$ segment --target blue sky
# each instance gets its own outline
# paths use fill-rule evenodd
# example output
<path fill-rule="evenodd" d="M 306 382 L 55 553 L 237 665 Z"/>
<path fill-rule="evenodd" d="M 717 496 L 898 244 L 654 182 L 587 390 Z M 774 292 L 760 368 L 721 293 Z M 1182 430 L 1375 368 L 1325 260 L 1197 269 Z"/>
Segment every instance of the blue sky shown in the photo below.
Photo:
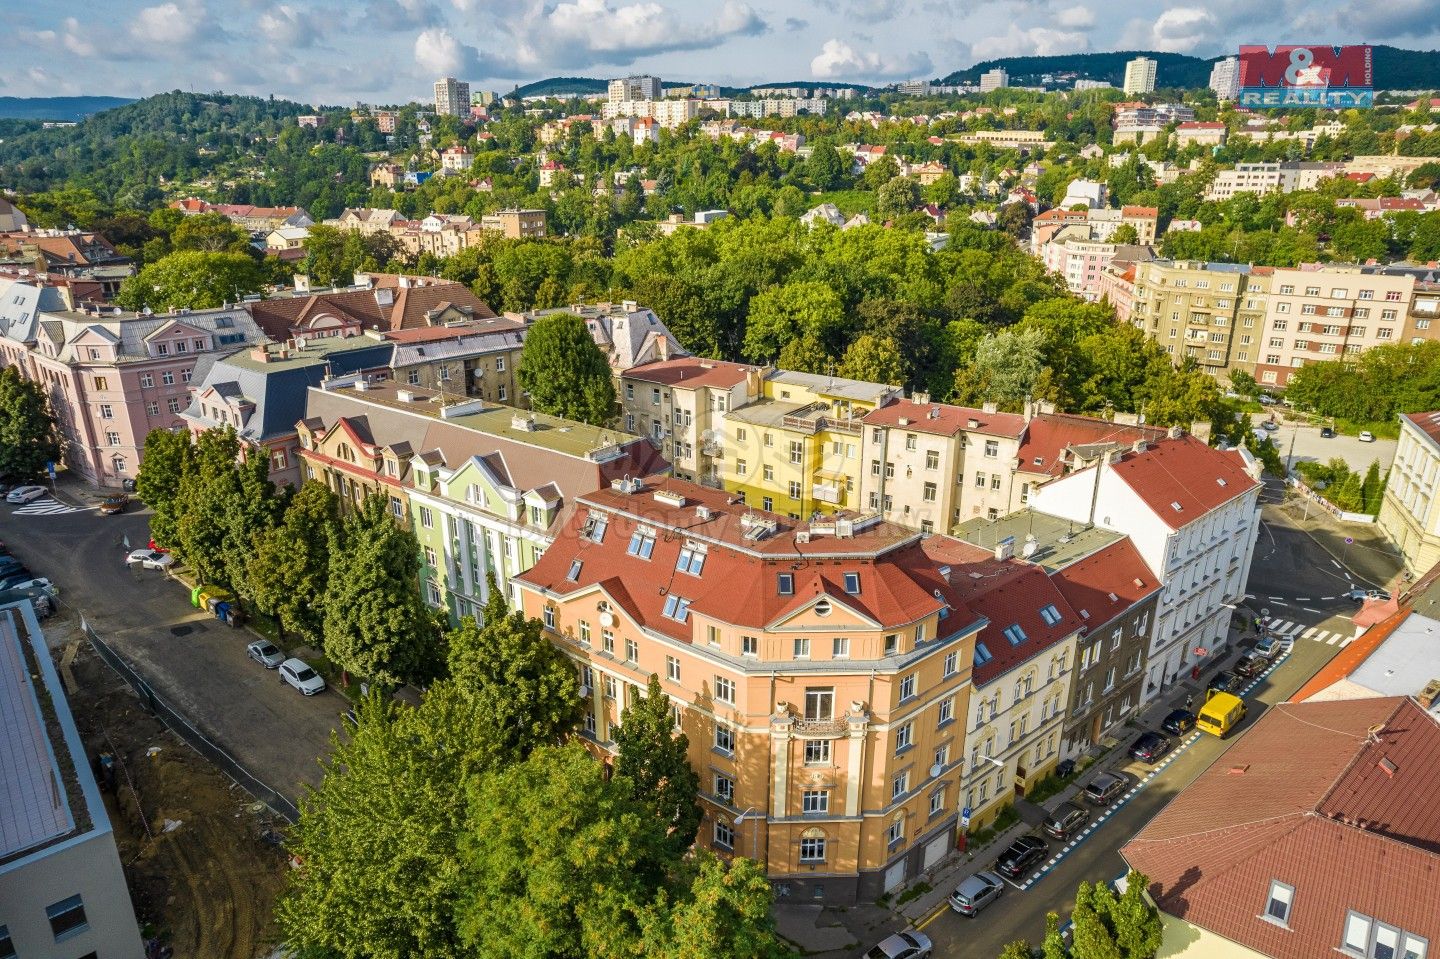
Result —
<path fill-rule="evenodd" d="M 450 73 L 483 88 L 505 91 L 516 83 L 556 75 L 607 76 L 646 71 L 665 78 L 742 85 L 769 80 L 879 82 L 941 75 L 990 57 L 1122 49 L 1159 49 L 1213 57 L 1242 43 L 1385 43 L 1426 50 L 1440 45 L 1436 0 L 1142 0 L 1119 4 L 1090 0 L 476 0 L 105 0 L 99 3 L 49 0 L 0 6 L 0 32 L 10 38 L 0 69 L 0 96 L 98 94 L 137 96 L 175 88 L 279 95 L 310 103 L 392 102 L 427 98 L 434 77 Z"/>

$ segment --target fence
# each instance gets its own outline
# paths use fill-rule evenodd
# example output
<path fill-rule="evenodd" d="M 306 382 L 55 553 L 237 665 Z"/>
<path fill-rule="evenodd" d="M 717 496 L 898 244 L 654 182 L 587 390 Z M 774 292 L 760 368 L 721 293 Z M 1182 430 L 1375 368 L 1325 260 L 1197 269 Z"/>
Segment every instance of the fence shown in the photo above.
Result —
<path fill-rule="evenodd" d="M 1291 476 L 1288 481 L 1291 486 L 1302 497 L 1312 502 L 1338 520 L 1366 524 L 1373 524 L 1377 521 L 1374 515 L 1344 511 L 1323 497 L 1321 493 L 1311 488 L 1297 477 Z"/>
<path fill-rule="evenodd" d="M 292 823 L 299 819 L 299 811 L 291 801 L 252 775 L 232 756 L 209 740 L 182 715 L 176 711 L 111 647 L 99 638 L 89 624 L 82 621 L 82 630 L 97 654 L 130 685 L 146 708 L 203 757 L 217 767 L 236 783 L 276 813 Z"/>

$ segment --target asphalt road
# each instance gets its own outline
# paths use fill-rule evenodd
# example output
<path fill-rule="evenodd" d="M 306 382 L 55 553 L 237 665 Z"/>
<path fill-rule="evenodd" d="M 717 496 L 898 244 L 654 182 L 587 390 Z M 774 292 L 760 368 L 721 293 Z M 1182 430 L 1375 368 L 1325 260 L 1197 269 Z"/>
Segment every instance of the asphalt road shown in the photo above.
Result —
<path fill-rule="evenodd" d="M 1337 458 L 1344 460 L 1351 469 L 1363 473 L 1377 459 L 1382 470 L 1388 469 L 1396 453 L 1397 441 L 1383 438 L 1370 442 L 1362 442 L 1356 437 L 1342 435 L 1326 438 L 1320 436 L 1320 427 L 1288 423 L 1281 420 L 1279 430 L 1268 432 L 1283 458 L 1290 457 L 1293 463 L 1308 460 L 1324 462 Z M 1258 428 L 1264 417 L 1255 415 L 1253 422 Z"/>
<path fill-rule="evenodd" d="M 148 542 L 148 516 L 134 513 L 103 517 L 93 510 L 47 514 L 0 503 L 0 535 L 9 550 L 38 575 L 49 577 L 60 589 L 60 614 L 46 622 L 47 635 L 53 639 L 74 631 L 80 613 L 102 639 L 111 645 L 179 712 L 268 786 L 294 801 L 305 784 L 318 784 L 322 774 L 316 758 L 329 754 L 330 731 L 338 726 L 343 700 L 331 690 L 308 699 L 280 682 L 276 673 L 248 659 L 244 646 L 256 636 L 247 630 L 231 628 L 191 607 L 184 585 L 159 572 L 126 567 L 124 538 L 136 549 Z"/>
<path fill-rule="evenodd" d="M 1251 707 L 1239 733 L 1224 741 L 1201 734 L 1129 801 L 1025 892 L 1009 886 L 999 900 L 974 919 L 963 918 L 945 906 L 918 924 L 935 942 L 935 956 L 971 959 L 993 959 L 1009 941 L 1024 938 L 1037 945 L 1043 937 L 1046 912 L 1055 911 L 1065 920 L 1074 905 L 1074 891 L 1081 881 L 1108 881 L 1120 875 L 1126 868 L 1118 850 L 1178 793 L 1221 756 L 1270 706 L 1285 700 L 1338 652 L 1339 642 L 1326 643 L 1325 638 L 1352 633 L 1346 616 L 1315 615 L 1295 622 L 1318 627 L 1320 639 L 1297 638 L 1289 656 L 1246 697 Z M 1123 769 L 1134 781 L 1144 777 L 1150 767 L 1133 762 Z M 1053 853 L 1061 844 L 1051 842 Z"/>

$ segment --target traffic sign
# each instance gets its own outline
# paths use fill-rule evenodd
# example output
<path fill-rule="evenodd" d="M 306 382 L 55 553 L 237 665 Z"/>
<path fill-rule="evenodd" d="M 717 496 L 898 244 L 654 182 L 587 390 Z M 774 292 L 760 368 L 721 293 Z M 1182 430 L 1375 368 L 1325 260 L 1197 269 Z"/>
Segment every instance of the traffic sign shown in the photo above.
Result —
<path fill-rule="evenodd" d="M 960 824 L 962 829 L 968 828 L 970 821 L 972 811 L 970 807 L 967 806 L 962 808 L 961 813 L 961 820 Z"/>
<path fill-rule="evenodd" d="M 54 461 L 49 461 L 46 465 L 46 469 L 50 480 L 54 481 L 56 477 L 56 469 Z"/>
<path fill-rule="evenodd" d="M 1351 545 L 1354 541 L 1353 537 L 1346 536 L 1344 541 L 1346 545 Z"/>

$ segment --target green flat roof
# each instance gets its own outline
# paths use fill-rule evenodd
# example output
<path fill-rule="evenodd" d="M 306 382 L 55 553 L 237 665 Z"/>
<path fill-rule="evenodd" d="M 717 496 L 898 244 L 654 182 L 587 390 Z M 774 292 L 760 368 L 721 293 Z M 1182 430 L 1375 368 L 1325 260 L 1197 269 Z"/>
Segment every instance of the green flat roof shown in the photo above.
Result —
<path fill-rule="evenodd" d="M 955 528 L 955 537 L 982 548 L 992 550 L 1006 537 L 1014 537 L 1016 558 L 1027 559 L 1023 554 L 1028 537 L 1033 537 L 1037 547 L 1028 559 L 1050 572 L 1067 566 L 1124 538 L 1123 534 L 1029 509 L 1025 509 L 993 520 L 980 517 L 966 521 Z"/>

